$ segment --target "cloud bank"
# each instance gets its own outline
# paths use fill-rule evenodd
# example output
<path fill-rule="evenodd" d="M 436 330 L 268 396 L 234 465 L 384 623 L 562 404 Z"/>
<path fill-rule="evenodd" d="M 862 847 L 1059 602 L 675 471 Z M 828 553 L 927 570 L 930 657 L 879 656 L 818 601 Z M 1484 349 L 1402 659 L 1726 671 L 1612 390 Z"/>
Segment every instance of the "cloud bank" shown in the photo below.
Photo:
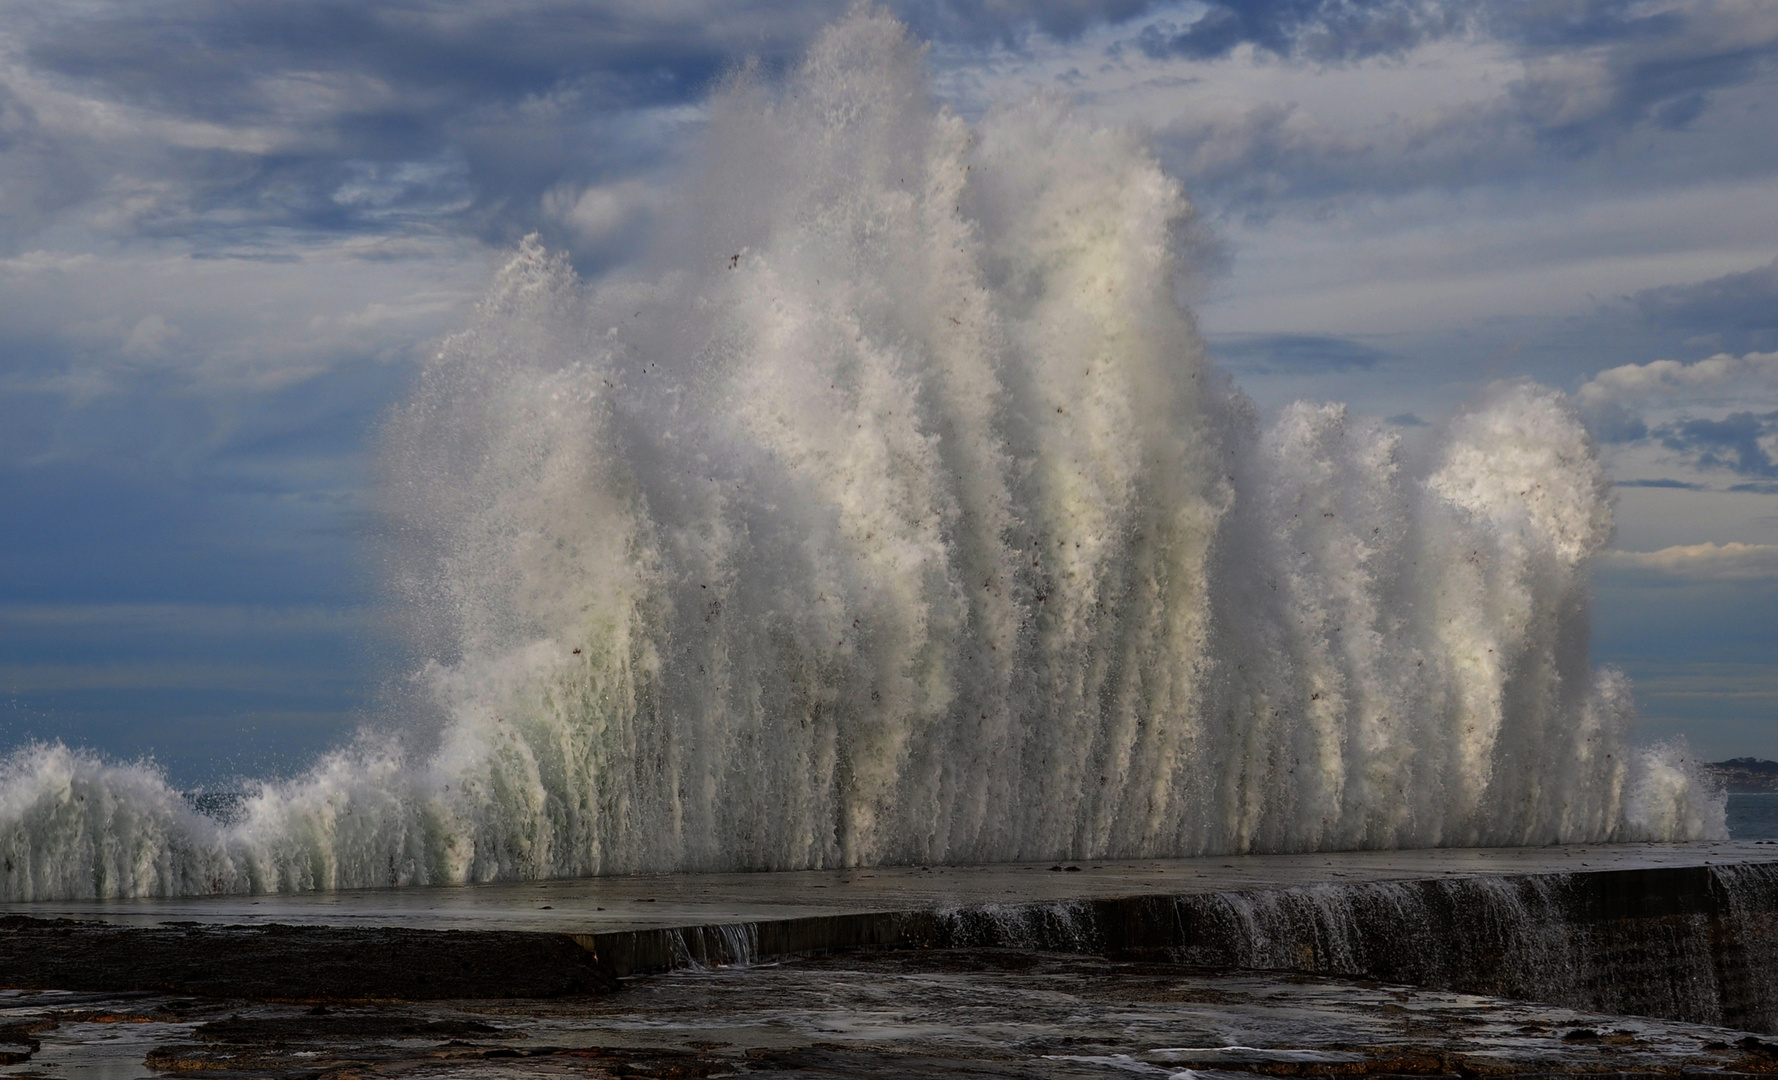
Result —
<path fill-rule="evenodd" d="M 626 274 L 676 221 L 663 211 L 705 124 L 708 95 L 739 69 L 775 79 L 849 0 L 813 4 L 526 0 L 493 8 L 466 0 L 272 5 L 94 2 L 10 7 L 0 25 L 0 493 L 1 602 L 70 605 L 96 602 L 362 605 L 374 601 L 376 516 L 366 448 L 434 337 L 456 324 L 510 244 L 535 231 L 588 278 Z M 1477 385 L 1519 375 L 1572 387 L 1599 371 L 1594 431 L 1636 457 L 1624 489 L 1644 481 L 1771 494 L 1775 397 L 1748 365 L 1778 346 L 1778 146 L 1770 137 L 1778 6 L 1729 0 L 1583 0 L 1484 6 L 1445 0 L 892 0 L 883 6 L 933 43 L 926 58 L 970 119 L 1041 84 L 1113 124 L 1144 124 L 1230 257 L 1209 259 L 1200 312 L 1216 350 L 1256 394 L 1337 396 L 1408 427 L 1445 415 Z M 1513 321 L 1528 311 L 1565 317 L 1596 298 L 1597 312 L 1540 343 Z M 1742 376 L 1710 382 L 1722 357 Z M 98 653 L 68 638 L 65 659 Z M 1671 356 L 1688 374 L 1649 366 Z"/>
<path fill-rule="evenodd" d="M 1696 582 L 1778 581 L 1778 545 L 1770 545 L 1730 542 L 1674 546 L 1650 552 L 1610 551 L 1601 557 L 1605 570 Z"/>
<path fill-rule="evenodd" d="M 1778 477 L 1778 411 L 1734 409 L 1730 403 L 1778 399 L 1778 353 L 1751 353 L 1738 357 L 1722 353 L 1690 364 L 1667 360 L 1613 367 L 1582 384 L 1576 394 L 1577 403 L 1596 435 L 1607 442 L 1630 442 L 1651 439 L 1697 469 L 1724 470 L 1750 478 Z M 1651 424 L 1650 413 L 1712 406 L 1721 416 L 1684 415 Z"/>

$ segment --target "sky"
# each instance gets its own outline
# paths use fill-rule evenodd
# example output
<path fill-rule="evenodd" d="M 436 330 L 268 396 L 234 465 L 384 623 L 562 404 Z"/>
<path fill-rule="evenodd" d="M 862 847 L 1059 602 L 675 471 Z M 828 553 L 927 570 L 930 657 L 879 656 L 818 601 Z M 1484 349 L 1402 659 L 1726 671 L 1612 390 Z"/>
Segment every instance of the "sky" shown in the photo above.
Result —
<path fill-rule="evenodd" d="M 461 324 L 505 253 L 533 231 L 591 280 L 631 264 L 673 213 L 665 193 L 696 149 L 711 91 L 743 63 L 783 71 L 845 1 L 554 0 L 0 1 L 0 748 L 57 737 L 125 760 L 151 756 L 185 786 L 297 771 L 381 710 L 382 688 L 411 663 L 386 624 L 377 492 L 378 426 L 436 340 Z M 1188 0 L 888 0 L 925 41 L 937 98 L 966 117 L 1035 93 L 1057 94 L 1102 123 L 1140 127 L 1198 207 L 1190 301 L 1213 354 L 1263 410 L 1300 398 L 1343 401 L 1409 431 L 1434 424 L 1499 379 L 1532 378 L 1572 394 L 1614 478 L 1619 530 L 1595 575 L 1594 656 L 1635 679 L 1644 741 L 1684 736 L 1702 757 L 1778 756 L 1778 11 L 1770 0 Z"/>

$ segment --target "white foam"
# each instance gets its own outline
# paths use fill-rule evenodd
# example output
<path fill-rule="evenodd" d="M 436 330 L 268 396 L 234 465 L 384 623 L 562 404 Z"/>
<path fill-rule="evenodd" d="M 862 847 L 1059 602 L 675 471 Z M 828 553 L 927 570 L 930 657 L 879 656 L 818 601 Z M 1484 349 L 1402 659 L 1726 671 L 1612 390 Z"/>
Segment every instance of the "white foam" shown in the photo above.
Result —
<path fill-rule="evenodd" d="M 50 746 L 15 753 L 0 785 L 0 895 L 11 898 L 324 888 L 625 872 L 1722 836 L 1723 818 L 1676 752 L 1627 747 L 1628 684 L 1587 662 L 1587 576 L 1611 529 L 1606 488 L 1582 427 L 1561 394 L 1530 385 L 1503 386 L 1448 425 L 1424 455 L 1338 405 L 1298 404 L 1265 426 L 1205 358 L 1190 316 L 1173 299 L 1190 205 L 1136 133 L 1089 126 L 1049 98 L 1001 109 L 972 126 L 927 100 L 919 50 L 892 19 L 858 13 L 828 31 L 782 88 L 740 78 L 713 103 L 710 141 L 656 277 L 588 288 L 532 239 L 501 272 L 474 326 L 445 343 L 387 432 L 386 489 L 407 553 L 396 574 L 417 639 L 438 659 L 420 675 L 443 726 L 424 747 L 368 742 L 333 754 L 302 779 L 263 786 L 226 827 L 191 813 L 153 772 Z"/>

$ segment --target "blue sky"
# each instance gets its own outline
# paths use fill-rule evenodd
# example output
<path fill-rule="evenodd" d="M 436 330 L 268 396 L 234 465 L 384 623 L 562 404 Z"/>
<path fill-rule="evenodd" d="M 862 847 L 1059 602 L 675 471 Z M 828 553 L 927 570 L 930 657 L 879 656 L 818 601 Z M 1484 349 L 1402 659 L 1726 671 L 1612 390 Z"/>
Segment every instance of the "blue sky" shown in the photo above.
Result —
<path fill-rule="evenodd" d="M 749 58 L 779 70 L 846 4 L 753 2 L 249 3 L 0 2 L 0 746 L 54 736 L 128 758 L 152 753 L 181 784 L 295 769 L 379 713 L 380 688 L 412 662 L 384 626 L 375 474 L 378 424 L 432 341 L 460 323 L 504 251 L 534 230 L 591 278 L 629 263 L 672 216 L 666 192 L 696 147 L 711 86 Z M 1345 401 L 1408 428 L 1435 421 L 1493 380 L 1529 376 L 1575 394 L 1618 482 L 1619 535 L 1599 571 L 1594 654 L 1636 678 L 1645 738 L 1684 733 L 1705 756 L 1778 755 L 1778 5 L 1759 0 L 1522 0 L 1267 0 L 1263 2 L 911 0 L 887 5 L 926 39 L 937 94 L 966 116 L 1035 91 L 1061 95 L 1103 122 L 1143 126 L 1200 208 L 1199 276 L 1189 297 L 1214 352 L 1263 408 L 1303 396 Z"/>

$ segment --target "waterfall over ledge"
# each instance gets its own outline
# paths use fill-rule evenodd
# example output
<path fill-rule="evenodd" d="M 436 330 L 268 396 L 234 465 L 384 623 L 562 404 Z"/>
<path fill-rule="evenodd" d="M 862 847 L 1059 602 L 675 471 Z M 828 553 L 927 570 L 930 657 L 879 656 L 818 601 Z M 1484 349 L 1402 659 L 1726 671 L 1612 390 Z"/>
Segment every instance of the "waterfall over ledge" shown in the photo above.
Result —
<path fill-rule="evenodd" d="M 442 343 L 385 433 L 386 494 L 403 547 L 394 583 L 417 640 L 434 659 L 418 677 L 442 726 L 410 741 L 365 738 L 293 780 L 260 785 L 227 825 L 197 814 L 154 772 L 50 744 L 0 761 L 0 899 L 292 890 L 618 873 L 1453 845 L 1696 839 L 1723 836 L 1723 806 L 1676 750 L 1630 747 L 1628 681 L 1588 662 L 1588 574 L 1612 527 L 1606 483 L 1584 429 L 1561 393 L 1528 383 L 1496 387 L 1419 447 L 1338 405 L 1298 403 L 1266 423 L 1212 364 L 1176 294 L 1192 207 L 1137 133 L 1093 127 L 1047 97 L 995 110 L 973 126 L 929 100 L 920 50 L 895 20 L 861 11 L 826 31 L 783 86 L 741 72 L 713 101 L 708 141 L 683 195 L 683 228 L 639 275 L 589 286 L 532 238 L 501 269 L 472 326 Z"/>

